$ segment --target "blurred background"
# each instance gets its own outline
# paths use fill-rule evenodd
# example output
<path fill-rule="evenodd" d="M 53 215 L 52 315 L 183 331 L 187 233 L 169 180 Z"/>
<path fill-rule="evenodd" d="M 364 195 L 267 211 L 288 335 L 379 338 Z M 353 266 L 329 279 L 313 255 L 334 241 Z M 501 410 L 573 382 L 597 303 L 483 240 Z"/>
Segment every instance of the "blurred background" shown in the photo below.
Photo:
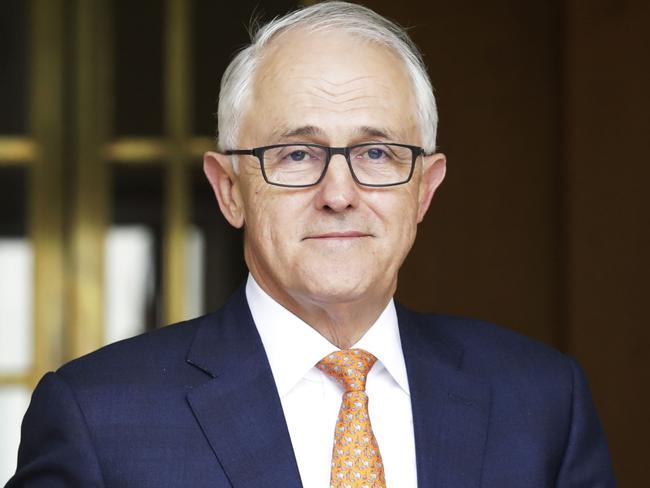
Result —
<path fill-rule="evenodd" d="M 647 314 L 650 235 L 650 61 L 650 3 L 644 0 L 500 0 L 410 1 L 369 0 L 363 3 L 408 27 L 424 53 L 438 98 L 441 117 L 439 148 L 448 155 L 448 176 L 434 201 L 400 277 L 399 300 L 418 310 L 470 316 L 496 322 L 575 356 L 586 370 L 607 435 L 621 486 L 644 486 L 650 429 L 650 321 Z M 240 234 L 224 222 L 201 170 L 201 152 L 212 148 L 219 79 L 233 52 L 247 41 L 246 25 L 253 12 L 267 19 L 301 4 L 293 1 L 139 0 L 0 0 L 0 484 L 14 471 L 20 423 L 34 385 L 45 371 L 115 340 L 218 308 L 245 277 Z"/>

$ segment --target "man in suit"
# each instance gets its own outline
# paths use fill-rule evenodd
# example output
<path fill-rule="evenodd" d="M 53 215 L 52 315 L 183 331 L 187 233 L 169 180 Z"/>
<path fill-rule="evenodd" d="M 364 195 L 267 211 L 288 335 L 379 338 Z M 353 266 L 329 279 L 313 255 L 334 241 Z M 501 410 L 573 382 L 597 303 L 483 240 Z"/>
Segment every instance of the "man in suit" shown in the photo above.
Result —
<path fill-rule="evenodd" d="M 37 387 L 24 421 L 17 473 L 7 486 L 62 487 L 363 487 L 613 487 L 614 482 L 606 445 L 583 374 L 573 359 L 487 323 L 413 313 L 394 303 L 398 271 L 415 239 L 416 229 L 445 173 L 445 156 L 435 152 L 436 110 L 430 83 L 418 51 L 401 29 L 363 6 L 335 2 L 316 5 L 280 18 L 261 28 L 250 46 L 235 56 L 222 81 L 219 110 L 219 152 L 206 153 L 203 166 L 225 218 L 245 231 L 244 254 L 250 273 L 247 283 L 220 311 L 103 348 L 46 375 Z"/>

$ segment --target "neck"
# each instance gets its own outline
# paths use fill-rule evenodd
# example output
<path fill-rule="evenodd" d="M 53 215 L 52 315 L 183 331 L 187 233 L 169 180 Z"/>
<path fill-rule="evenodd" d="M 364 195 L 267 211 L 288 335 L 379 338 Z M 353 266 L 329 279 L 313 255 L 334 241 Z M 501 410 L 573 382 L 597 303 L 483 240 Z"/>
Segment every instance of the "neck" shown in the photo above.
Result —
<path fill-rule="evenodd" d="M 334 301 L 324 300 L 303 294 L 274 291 L 256 276 L 254 276 L 257 283 L 263 290 L 277 302 L 309 325 L 329 341 L 340 349 L 348 349 L 358 342 L 376 321 L 387 306 L 395 291 L 395 285 L 384 293 L 373 296 L 366 296 L 346 301 Z"/>
<path fill-rule="evenodd" d="M 387 296 L 382 300 L 373 300 L 371 304 L 363 301 L 356 301 L 344 303 L 317 303 L 306 301 L 291 306 L 283 305 L 322 335 L 331 343 L 342 349 L 348 349 L 358 342 L 376 321 L 385 308 L 391 297 Z"/>

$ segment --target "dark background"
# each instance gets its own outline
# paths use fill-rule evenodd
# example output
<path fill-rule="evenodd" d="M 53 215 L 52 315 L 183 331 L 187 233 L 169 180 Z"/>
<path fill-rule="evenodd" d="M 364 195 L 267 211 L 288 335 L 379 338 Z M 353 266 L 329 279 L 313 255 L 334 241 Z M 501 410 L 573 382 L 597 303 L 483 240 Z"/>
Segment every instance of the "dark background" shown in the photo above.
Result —
<path fill-rule="evenodd" d="M 645 486 L 650 403 L 650 336 L 647 310 L 650 237 L 649 161 L 650 147 L 650 3 L 642 0 L 498 1 L 487 2 L 462 0 L 454 2 L 371 2 L 381 12 L 415 28 L 412 34 L 425 53 L 440 104 L 440 148 L 449 155 L 448 176 L 435 199 L 402 275 L 399 297 L 411 307 L 490 319 L 539 339 L 576 357 L 586 370 L 607 435 L 621 486 Z"/>
<path fill-rule="evenodd" d="M 440 113 L 439 148 L 448 155 L 448 176 L 436 196 L 400 277 L 398 299 L 415 309 L 475 317 L 499 323 L 575 356 L 586 370 L 607 435 L 621 486 L 647 485 L 646 462 L 650 404 L 650 336 L 647 311 L 650 235 L 649 166 L 650 142 L 650 2 L 643 0 L 499 0 L 413 1 L 368 0 L 365 4 L 408 27 L 424 54 L 438 99 Z M 114 135 L 155 135 L 163 132 L 163 1 L 113 1 L 115 32 Z M 245 26 L 253 10 L 266 18 L 287 11 L 295 2 L 271 2 L 196 0 L 194 4 L 194 134 L 207 136 L 213 131 L 218 81 L 234 49 L 247 41 Z M 227 228 L 197 164 L 193 171 L 193 221 L 207 232 L 206 299 L 209 308 L 216 308 L 245 275 L 241 257 L 241 234 Z M 25 131 L 25 56 L 24 39 L 23 2 L 0 1 L 0 102 L 0 133 L 19 134 Z M 160 167 L 123 167 L 113 170 L 113 222 L 145 221 L 159 229 L 163 184 Z M 25 214 L 21 196 L 26 190 L 21 168 L 2 168 L 0 190 L 4 202 L 14 203 L 0 206 L 0 230 L 3 234 L 24 233 Z"/>
<path fill-rule="evenodd" d="M 399 297 L 410 306 L 489 319 L 539 339 L 576 357 L 587 372 L 608 439 L 621 486 L 645 486 L 650 405 L 650 321 L 647 314 L 650 235 L 650 94 L 650 2 L 618 0 L 530 1 L 502 0 L 487 2 L 462 0 L 457 2 L 372 2 L 379 11 L 416 28 L 412 34 L 425 53 L 441 107 L 440 148 L 449 155 L 448 175 L 435 200 L 403 272 Z"/>

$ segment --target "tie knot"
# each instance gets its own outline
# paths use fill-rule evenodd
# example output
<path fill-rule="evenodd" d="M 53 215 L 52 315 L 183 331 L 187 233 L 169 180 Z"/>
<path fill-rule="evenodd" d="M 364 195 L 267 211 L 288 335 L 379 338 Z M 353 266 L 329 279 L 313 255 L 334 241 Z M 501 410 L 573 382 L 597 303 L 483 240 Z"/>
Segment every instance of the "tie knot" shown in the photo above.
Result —
<path fill-rule="evenodd" d="M 361 349 L 344 350 L 337 351 L 327 356 L 317 363 L 317 368 L 329 375 L 343 386 L 346 391 L 361 391 L 365 390 L 366 378 L 369 371 L 377 360 L 373 355 L 366 351 Z"/>

